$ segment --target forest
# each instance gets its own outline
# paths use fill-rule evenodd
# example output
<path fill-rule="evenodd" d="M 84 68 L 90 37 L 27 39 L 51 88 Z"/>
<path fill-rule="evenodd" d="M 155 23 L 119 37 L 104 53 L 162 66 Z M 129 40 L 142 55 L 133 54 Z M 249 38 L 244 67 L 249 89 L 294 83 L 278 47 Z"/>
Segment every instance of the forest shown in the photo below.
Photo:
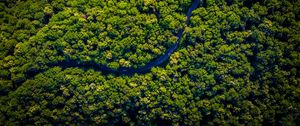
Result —
<path fill-rule="evenodd" d="M 6 126 L 17 125 L 140 125 L 152 126 L 187 125 L 195 126 L 202 125 L 278 125 L 293 126 L 300 125 L 300 0 L 0 0 L 0 125 Z"/>

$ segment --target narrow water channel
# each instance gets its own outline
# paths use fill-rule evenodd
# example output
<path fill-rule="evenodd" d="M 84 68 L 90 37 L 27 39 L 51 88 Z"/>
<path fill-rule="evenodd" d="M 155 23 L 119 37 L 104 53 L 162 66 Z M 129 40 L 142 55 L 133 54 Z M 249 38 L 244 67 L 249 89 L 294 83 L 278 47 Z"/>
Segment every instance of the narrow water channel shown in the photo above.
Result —
<path fill-rule="evenodd" d="M 92 61 L 86 62 L 77 61 L 69 59 L 66 60 L 58 63 L 51 63 L 47 65 L 50 67 L 52 67 L 59 66 L 63 68 L 75 67 L 79 67 L 85 69 L 93 69 L 97 71 L 102 71 L 106 73 L 116 73 L 124 75 L 130 75 L 136 73 L 144 73 L 148 72 L 152 68 L 156 66 L 158 66 L 162 64 L 170 58 L 171 54 L 172 54 L 177 50 L 179 43 L 181 40 L 184 32 L 184 28 L 180 29 L 177 35 L 177 42 L 165 52 L 165 54 L 154 60 L 148 63 L 144 66 L 139 68 L 131 68 L 121 67 L 118 69 L 113 69 L 106 66 L 107 65 L 98 64 Z M 194 0 L 186 15 L 186 22 L 184 23 L 188 24 L 191 16 L 192 15 L 192 11 L 196 9 L 200 3 L 201 0 Z M 41 71 L 36 71 L 32 72 L 29 72 L 28 75 L 29 77 L 40 72 Z"/>

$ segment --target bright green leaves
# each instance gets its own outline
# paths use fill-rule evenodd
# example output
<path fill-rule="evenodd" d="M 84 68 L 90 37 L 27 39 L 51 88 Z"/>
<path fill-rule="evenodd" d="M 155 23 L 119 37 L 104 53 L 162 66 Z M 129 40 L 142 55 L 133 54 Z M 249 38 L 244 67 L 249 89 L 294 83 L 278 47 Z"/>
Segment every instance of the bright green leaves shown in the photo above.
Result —
<path fill-rule="evenodd" d="M 123 1 L 119 2 L 113 1 L 95 3 L 96 7 L 83 1 L 69 1 L 65 3 L 61 1 L 56 1 L 42 7 L 42 15 L 38 18 L 48 17 L 47 25 L 37 32 L 35 36 L 28 38 L 27 34 L 17 34 L 15 38 L 19 41 L 24 41 L 24 49 L 31 49 L 30 53 L 26 54 L 21 53 L 27 50 L 19 51 L 21 47 L 17 47 L 15 54 L 20 55 L 29 55 L 24 59 L 34 64 L 34 59 L 39 59 L 40 65 L 55 63 L 64 59 L 78 60 L 83 61 L 93 61 L 116 69 L 120 67 L 131 67 L 136 68 L 141 67 L 156 58 L 160 56 L 173 44 L 177 41 L 176 35 L 179 29 L 183 27 L 184 22 L 186 18 L 184 14 L 185 13 L 181 7 L 187 8 L 190 1 L 161 1 L 159 2 L 153 1 L 133 2 Z M 28 25 L 31 21 L 26 18 L 19 20 L 15 26 L 19 29 L 31 29 L 35 26 Z M 140 10 L 143 2 L 146 6 L 150 6 L 145 10 Z M 68 7 L 60 8 L 63 4 L 68 5 Z M 178 2 L 184 5 L 178 6 Z M 52 4 L 58 6 L 51 6 Z M 78 5 L 85 4 L 82 6 Z"/>
<path fill-rule="evenodd" d="M 126 2 L 120 1 L 122 2 L 118 2 L 117 5 L 117 7 L 123 10 L 127 8 L 128 7 L 128 3 Z"/>
<path fill-rule="evenodd" d="M 241 25 L 240 23 L 241 21 L 239 16 L 234 13 L 229 12 L 228 15 L 229 15 L 227 19 L 227 20 L 232 28 L 236 29 L 237 28 Z"/>
<path fill-rule="evenodd" d="M 299 122 L 298 115 L 300 97 L 299 84 L 299 26 L 298 17 L 299 1 L 288 1 L 268 0 L 264 2 L 255 2 L 247 0 L 207 0 L 201 2 L 201 7 L 194 11 L 189 24 L 185 29 L 184 35 L 178 51 L 173 53 L 166 64 L 152 69 L 149 73 L 124 76 L 102 71 L 94 71 L 93 67 L 81 67 L 76 61 L 69 64 L 59 64 L 63 61 L 77 60 L 84 63 L 94 62 L 105 65 L 115 70 L 121 67 L 130 68 L 138 68 L 160 56 L 177 41 L 176 35 L 183 26 L 186 18 L 185 14 L 192 0 L 172 0 L 160 1 L 152 0 L 128 1 L 122 0 L 94 1 L 70 1 L 57 0 L 49 2 L 43 1 L 24 1 L 0 3 L 0 22 L 1 26 L 0 45 L 0 125 L 17 125 L 28 124 L 43 125 L 49 123 L 67 125 L 75 124 L 80 125 L 88 124 L 107 125 L 202 125 L 253 125 L 268 124 L 294 125 Z M 55 63 L 65 67 L 52 67 Z M 67 68 L 74 65 L 79 68 Z"/>
<path fill-rule="evenodd" d="M 124 67 L 130 67 L 131 66 L 130 62 L 125 60 L 126 59 L 120 59 L 119 62 L 120 65 Z"/>
<path fill-rule="evenodd" d="M 239 32 L 235 31 L 235 32 L 230 33 L 227 35 L 226 36 L 228 40 L 234 43 L 243 43 L 245 40 L 246 39 L 253 33 L 251 31 L 247 31 Z"/>
<path fill-rule="evenodd" d="M 49 5 L 50 6 L 46 6 L 44 9 L 44 13 L 47 15 L 53 15 L 54 11 L 53 13 L 53 7 Z"/>
<path fill-rule="evenodd" d="M 117 62 L 112 62 L 108 64 L 109 67 L 115 70 L 119 68 L 119 63 Z"/>

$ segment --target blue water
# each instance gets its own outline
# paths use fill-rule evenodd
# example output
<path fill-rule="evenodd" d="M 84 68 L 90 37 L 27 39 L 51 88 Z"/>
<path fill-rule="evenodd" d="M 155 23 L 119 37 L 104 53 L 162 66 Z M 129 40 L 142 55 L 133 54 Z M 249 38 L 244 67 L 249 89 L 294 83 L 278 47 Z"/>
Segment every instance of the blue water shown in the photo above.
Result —
<path fill-rule="evenodd" d="M 88 69 L 90 68 L 95 70 L 100 71 L 111 73 L 117 73 L 121 74 L 126 75 L 137 73 L 144 73 L 148 72 L 152 68 L 156 66 L 158 66 L 165 62 L 167 60 L 168 60 L 172 53 L 177 50 L 179 43 L 180 42 L 184 32 L 184 28 L 180 29 L 178 34 L 177 35 L 177 40 L 175 44 L 166 51 L 166 53 L 155 60 L 148 63 L 144 66 L 139 68 L 131 68 L 121 67 L 118 69 L 113 69 L 106 66 L 107 65 L 98 64 L 92 61 L 87 62 L 83 62 L 72 60 L 70 59 L 59 63 L 59 67 L 60 66 L 64 68 L 73 67 L 85 67 L 83 68 Z M 193 10 L 195 10 L 198 6 L 200 2 L 200 0 L 194 0 L 186 15 L 187 16 L 186 21 L 185 23 L 188 24 Z M 56 66 L 58 65 L 52 64 L 49 65 L 52 66 Z"/>

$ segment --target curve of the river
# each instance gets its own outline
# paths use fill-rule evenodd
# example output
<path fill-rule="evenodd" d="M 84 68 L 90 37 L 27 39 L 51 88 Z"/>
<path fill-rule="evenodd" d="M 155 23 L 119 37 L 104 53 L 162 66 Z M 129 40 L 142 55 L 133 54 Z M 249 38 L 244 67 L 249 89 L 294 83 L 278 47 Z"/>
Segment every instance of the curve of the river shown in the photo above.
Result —
<path fill-rule="evenodd" d="M 176 50 L 177 50 L 179 43 L 180 42 L 184 32 L 184 28 L 183 28 L 181 29 L 180 29 L 178 34 L 177 35 L 177 42 L 168 49 L 165 54 L 154 60 L 148 63 L 144 66 L 139 68 L 131 68 L 121 67 L 117 69 L 113 69 L 108 67 L 105 65 L 95 63 L 94 61 L 82 62 L 74 60 L 68 59 L 64 61 L 57 63 L 53 64 L 49 64 L 49 66 L 59 66 L 64 68 L 73 67 L 81 67 L 89 69 L 90 68 L 99 71 L 105 71 L 111 73 L 117 73 L 125 75 L 127 75 L 135 73 L 144 73 L 148 72 L 152 68 L 156 66 L 158 66 L 165 62 L 167 60 L 168 60 L 172 53 Z M 191 16 L 192 15 L 192 11 L 196 9 L 200 3 L 201 0 L 194 0 L 186 15 L 186 22 L 184 23 L 188 24 Z"/>

